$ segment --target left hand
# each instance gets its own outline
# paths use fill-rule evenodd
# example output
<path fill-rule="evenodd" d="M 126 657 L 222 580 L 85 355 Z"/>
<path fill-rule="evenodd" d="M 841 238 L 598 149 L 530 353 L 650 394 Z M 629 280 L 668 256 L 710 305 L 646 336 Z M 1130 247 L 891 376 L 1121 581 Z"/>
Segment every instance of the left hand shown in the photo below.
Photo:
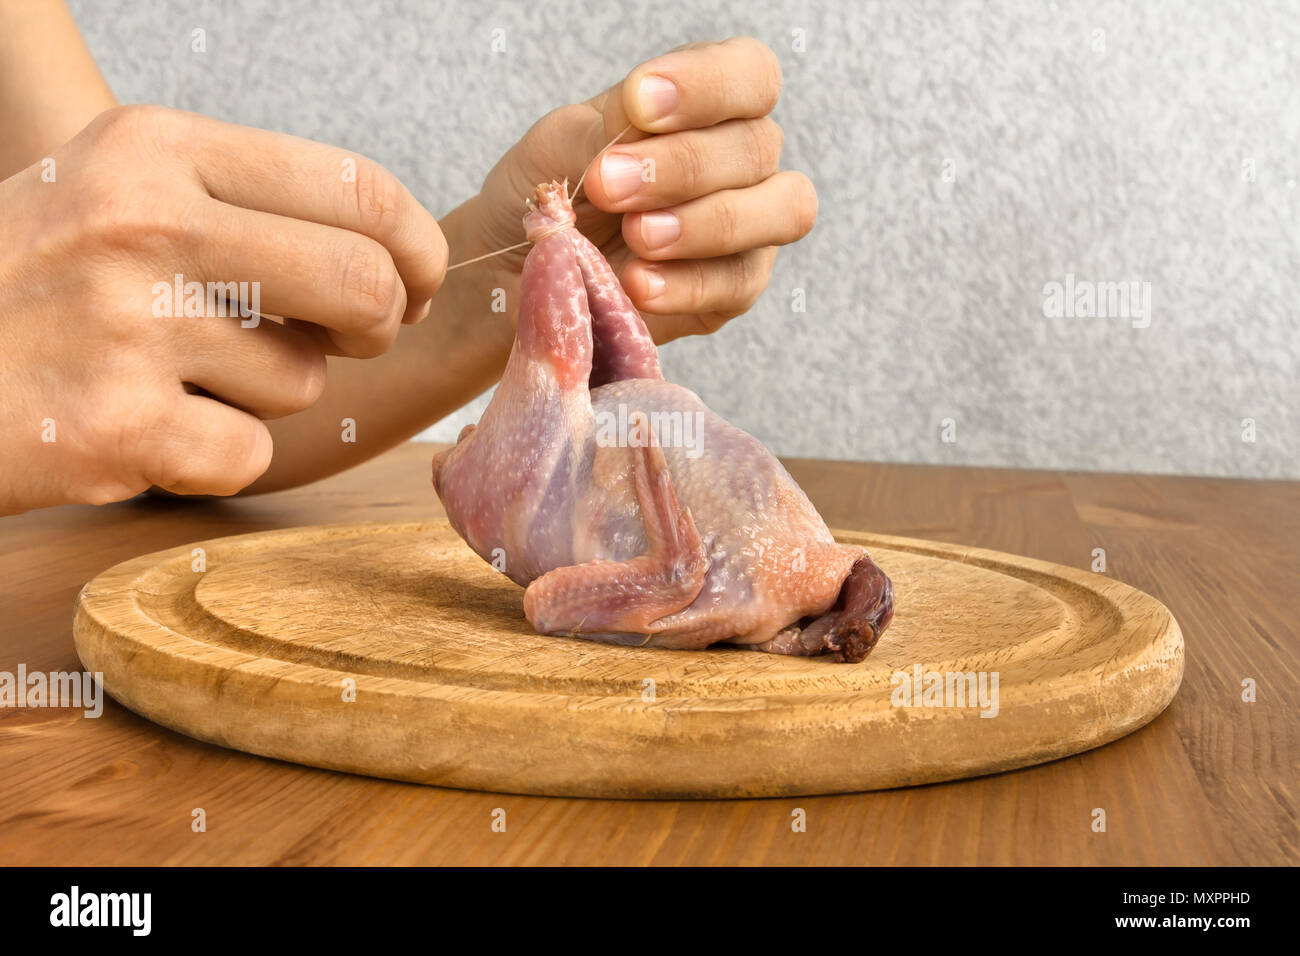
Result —
<path fill-rule="evenodd" d="M 579 228 L 607 257 L 658 343 L 684 335 L 711 332 L 751 307 L 768 284 L 778 245 L 796 241 L 813 228 L 818 200 L 812 183 L 802 173 L 777 170 L 784 136 L 769 114 L 778 100 L 781 82 L 779 61 L 769 48 L 753 38 L 734 38 L 724 42 L 691 44 L 640 64 L 619 84 L 583 103 L 559 108 L 540 119 L 491 171 L 476 199 L 472 241 L 450 251 L 453 262 L 521 242 L 523 201 L 538 182 L 569 177 L 570 189 L 587 170 L 575 207 Z M 495 281 L 517 280 L 527 248 L 481 263 L 492 268 Z M 631 123 L 632 129 L 593 162 L 599 150 Z"/>

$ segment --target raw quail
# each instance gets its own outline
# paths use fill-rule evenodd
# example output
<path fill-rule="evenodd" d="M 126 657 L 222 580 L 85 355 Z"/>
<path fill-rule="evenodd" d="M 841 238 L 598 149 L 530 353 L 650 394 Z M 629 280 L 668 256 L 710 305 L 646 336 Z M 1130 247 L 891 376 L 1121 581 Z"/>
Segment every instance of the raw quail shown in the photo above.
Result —
<path fill-rule="evenodd" d="M 789 656 L 831 653 L 837 661 L 859 662 L 868 654 L 893 617 L 893 586 L 862 548 L 836 543 L 819 514 L 783 466 L 759 441 L 710 412 L 692 391 L 662 379 L 656 345 L 600 251 L 577 230 L 566 184 L 540 184 L 523 220 L 532 248 L 524 264 L 516 339 L 500 384 L 477 426 L 466 426 L 456 445 L 434 457 L 433 482 L 451 523 L 472 549 L 525 588 L 523 611 L 537 632 L 629 645 L 698 650 L 721 641 Z"/>

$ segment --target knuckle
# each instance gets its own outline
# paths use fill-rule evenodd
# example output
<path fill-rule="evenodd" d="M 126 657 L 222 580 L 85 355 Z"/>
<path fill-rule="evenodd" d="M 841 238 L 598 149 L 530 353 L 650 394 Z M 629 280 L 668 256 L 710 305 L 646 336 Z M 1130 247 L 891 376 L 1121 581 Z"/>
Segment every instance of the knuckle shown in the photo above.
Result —
<path fill-rule="evenodd" d="M 201 452 L 183 440 L 170 443 L 159 450 L 155 458 L 155 484 L 162 488 L 194 494 L 232 495 L 246 487 L 264 472 L 270 463 L 270 447 L 269 434 L 261 422 L 250 418 L 251 427 L 237 426 L 215 430 L 204 435 Z"/>
<path fill-rule="evenodd" d="M 445 282 L 447 267 L 449 263 L 449 248 L 445 235 L 436 220 L 421 208 L 418 212 L 418 219 L 410 221 L 412 238 L 418 243 L 420 254 L 418 263 L 410 268 L 407 275 L 398 274 L 407 304 L 431 298 Z"/>
<path fill-rule="evenodd" d="M 124 480 L 123 474 L 136 475 L 143 491 L 150 483 L 158 483 L 143 476 L 158 474 L 157 466 L 165 459 L 163 451 L 167 444 L 167 422 L 159 420 L 160 416 L 147 413 L 142 400 L 136 407 L 106 406 L 107 412 L 96 417 L 90 427 L 88 446 L 93 450 L 97 460 L 112 463 L 119 473 L 109 481 L 99 483 L 99 487 L 124 487 L 130 483 Z"/>
<path fill-rule="evenodd" d="M 715 213 L 715 226 L 720 243 L 723 248 L 730 249 L 735 247 L 740 237 L 741 224 L 737 209 L 730 201 L 723 199 L 717 203 Z"/>
<path fill-rule="evenodd" d="M 747 305 L 757 298 L 756 285 L 760 292 L 762 287 L 761 278 L 754 257 L 749 255 L 737 255 L 730 260 L 729 266 L 731 293 L 731 301 Z"/>
<path fill-rule="evenodd" d="M 765 71 L 765 82 L 767 90 L 767 95 L 764 104 L 769 112 L 775 107 L 779 99 L 783 83 L 783 78 L 780 63 L 774 53 L 768 48 L 768 64 Z"/>
<path fill-rule="evenodd" d="M 430 296 L 440 288 L 445 280 L 450 255 L 447 240 L 440 227 L 435 223 L 430 233 L 430 240 L 426 245 L 424 262 L 428 272 L 430 286 L 421 289 Z"/>
<path fill-rule="evenodd" d="M 133 477 L 105 471 L 103 458 L 99 458 L 80 469 L 79 483 L 70 489 L 69 498 L 79 505 L 109 505 L 115 501 L 125 501 L 148 489 L 148 481 L 137 475 Z"/>
<path fill-rule="evenodd" d="M 698 308 L 707 301 L 709 289 L 704 263 L 694 262 L 688 272 L 688 300 L 693 306 Z"/>
<path fill-rule="evenodd" d="M 325 388 L 327 365 L 324 353 L 313 344 L 308 343 L 293 360 L 291 372 L 286 376 L 285 399 L 291 413 L 301 411 L 314 405 L 320 398 Z"/>
<path fill-rule="evenodd" d="M 764 113 L 770 112 L 779 98 L 783 80 L 780 60 L 770 46 L 758 39 L 748 36 L 740 36 L 724 41 L 724 45 L 731 45 L 743 52 L 747 60 L 753 64 L 754 75 L 762 94 L 760 102 Z"/>
<path fill-rule="evenodd" d="M 123 303 L 133 301 L 129 290 L 110 283 L 92 293 L 90 304 L 104 320 L 100 332 L 100 340 L 104 346 L 121 354 L 148 354 L 149 348 L 144 342 L 149 334 L 146 324 L 149 320 L 146 316 L 151 316 L 151 308 L 143 308 L 136 312 L 124 310 Z M 173 317 L 164 315 L 160 321 L 168 321 Z"/>
<path fill-rule="evenodd" d="M 174 406 L 158 407 L 151 411 L 143 399 L 134 408 L 118 403 L 103 420 L 100 445 L 109 457 L 121 463 L 124 469 L 141 476 L 145 482 L 165 489 L 182 488 L 192 466 L 192 459 L 177 453 L 177 431 Z"/>
<path fill-rule="evenodd" d="M 519 143 L 526 151 L 547 150 L 558 147 L 572 140 L 574 130 L 590 125 L 592 113 L 588 107 L 577 103 L 570 103 L 553 109 L 534 122 L 525 132 Z"/>
<path fill-rule="evenodd" d="M 777 103 L 783 83 L 782 71 L 779 59 L 773 50 L 765 44 L 754 40 L 755 48 L 760 60 L 760 74 L 764 95 L 763 104 L 769 112 Z"/>
<path fill-rule="evenodd" d="M 695 137 L 687 135 L 679 137 L 675 150 L 674 163 L 677 168 L 682 191 L 687 195 L 698 195 L 705 183 L 709 167 L 709 158 L 705 150 Z"/>
<path fill-rule="evenodd" d="M 149 104 L 127 104 L 113 107 L 98 115 L 92 123 L 89 129 L 97 134 L 113 139 L 122 139 L 131 140 L 145 132 L 157 130 L 165 121 L 169 111 L 162 107 Z"/>
<path fill-rule="evenodd" d="M 111 108 L 98 115 L 86 128 L 86 134 L 98 150 L 106 150 L 113 153 L 160 155 L 166 152 L 168 141 L 175 138 L 178 128 L 186 114 L 179 111 L 151 104 L 131 104 Z"/>
<path fill-rule="evenodd" d="M 794 223 L 796 231 L 796 238 L 801 238 L 809 233 L 815 225 L 818 213 L 819 203 L 816 188 L 808 177 L 800 173 L 792 173 L 792 189 L 795 195 L 795 200 L 792 205 L 794 210 Z"/>
<path fill-rule="evenodd" d="M 391 173 L 373 160 L 364 159 L 357 164 L 351 187 L 359 224 L 362 231 L 374 237 L 385 237 L 393 234 L 397 229 L 401 195 L 400 187 Z"/>
<path fill-rule="evenodd" d="M 114 198 L 97 196 L 87 197 L 76 217 L 78 234 L 93 247 L 113 249 L 127 248 L 140 233 L 134 224 L 127 222 L 121 204 Z"/>
<path fill-rule="evenodd" d="M 271 462 L 272 445 L 269 432 L 261 421 L 250 417 L 247 421 L 248 428 L 231 428 L 224 443 L 226 454 L 214 460 L 223 464 L 230 462 L 229 470 L 223 467 L 214 470 L 210 493 L 221 495 L 234 494 L 251 484 L 267 470 Z"/>
<path fill-rule="evenodd" d="M 697 313 L 693 317 L 696 328 L 695 334 L 704 335 L 710 335 L 718 331 L 733 316 L 714 311 Z"/>
<path fill-rule="evenodd" d="M 784 135 L 781 126 L 769 117 L 763 117 L 750 123 L 751 148 L 750 155 L 754 156 L 760 172 L 768 176 L 777 170 L 784 145 Z"/>
<path fill-rule="evenodd" d="M 99 506 L 123 500 L 126 496 L 120 494 L 121 486 L 114 482 L 109 483 L 97 483 L 79 488 L 71 495 L 73 503 Z"/>
<path fill-rule="evenodd" d="M 92 482 L 76 489 L 71 496 L 74 503 L 93 505 L 98 506 L 126 500 L 148 489 L 149 483 L 144 481 L 134 483 L 115 479 L 107 479 L 100 481 Z"/>
<path fill-rule="evenodd" d="M 357 242 L 351 246 L 345 254 L 341 276 L 343 302 L 369 326 L 382 324 L 392 315 L 397 297 L 397 271 L 389 256 L 379 247 Z"/>
<path fill-rule="evenodd" d="M 73 217 L 77 235 L 94 249 L 124 253 L 171 255 L 178 249 L 192 249 L 201 230 L 197 211 L 173 202 L 169 192 L 152 189 L 144 184 L 130 184 L 109 188 L 91 183 L 79 198 Z"/>
<path fill-rule="evenodd" d="M 61 207 L 61 217 L 76 237 L 93 241 L 104 240 L 113 245 L 158 239 L 173 241 L 186 237 L 194 230 L 184 210 L 170 210 L 174 193 L 155 177 L 141 171 L 141 154 L 156 154 L 164 148 L 163 142 L 175 121 L 171 118 L 174 111 L 148 104 L 114 107 L 94 118 L 84 134 L 95 142 L 88 163 L 83 155 L 79 160 L 83 165 Z"/>
<path fill-rule="evenodd" d="M 570 151 L 577 137 L 586 137 L 593 129 L 594 114 L 590 107 L 576 102 L 552 109 L 537 121 L 525 132 L 521 145 L 525 154 L 539 156 L 546 162 L 555 162 Z M 594 132 L 595 138 L 600 138 L 604 128 L 596 128 Z"/>

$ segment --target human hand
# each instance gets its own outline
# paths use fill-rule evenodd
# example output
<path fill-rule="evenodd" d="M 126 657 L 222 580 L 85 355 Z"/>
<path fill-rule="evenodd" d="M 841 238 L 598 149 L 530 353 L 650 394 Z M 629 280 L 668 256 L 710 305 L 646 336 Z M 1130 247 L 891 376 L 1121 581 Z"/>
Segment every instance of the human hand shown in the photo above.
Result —
<path fill-rule="evenodd" d="M 780 92 L 780 66 L 772 51 L 756 39 L 734 38 L 721 43 L 691 44 L 643 63 L 618 84 L 585 103 L 558 108 L 540 119 L 490 172 L 475 202 L 478 233 L 472 246 L 452 251 L 458 261 L 521 242 L 522 199 L 539 183 L 568 176 L 572 185 L 587 170 L 576 208 L 579 229 L 603 251 L 658 343 L 688 334 L 711 332 L 751 307 L 768 283 L 777 246 L 800 239 L 811 229 L 817 214 L 817 192 L 804 174 L 777 170 L 783 139 L 780 127 L 768 116 Z M 468 267 L 488 269 L 494 285 L 517 280 L 527 249 Z M 596 153 L 630 124 L 632 129 L 593 163 Z"/>
<path fill-rule="evenodd" d="M 0 514 L 66 502 L 102 503 L 129 497 L 153 485 L 177 493 L 232 494 L 265 471 L 273 449 L 264 420 L 287 415 L 313 404 L 324 385 L 326 353 L 365 358 L 383 353 L 403 322 L 419 321 L 445 274 L 446 244 L 438 225 L 393 176 L 371 161 L 329 146 L 158 107 L 120 107 L 104 113 L 45 161 L 0 183 L 0 426 L 6 463 L 0 471 Z M 189 316 L 169 292 L 176 276 L 199 285 L 202 316 Z M 293 317 L 282 324 L 251 313 Z M 238 295 L 242 313 L 224 299 Z"/>

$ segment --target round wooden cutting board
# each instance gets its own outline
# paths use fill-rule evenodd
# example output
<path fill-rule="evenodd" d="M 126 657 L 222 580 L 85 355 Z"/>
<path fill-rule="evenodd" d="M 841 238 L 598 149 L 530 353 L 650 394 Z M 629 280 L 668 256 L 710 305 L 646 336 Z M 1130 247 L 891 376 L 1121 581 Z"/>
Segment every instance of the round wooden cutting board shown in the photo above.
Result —
<path fill-rule="evenodd" d="M 119 703 L 160 724 L 211 743 L 314 766 L 453 787 L 536 794 L 639 798 L 752 797 L 853 791 L 940 781 L 1021 767 L 1096 747 L 1143 726 L 1169 704 L 1183 675 L 1183 644 L 1179 627 L 1165 607 L 1148 595 L 1098 574 L 985 550 L 881 535 L 837 533 L 841 541 L 865 545 L 895 583 L 897 615 L 873 653 L 862 664 L 838 664 L 827 658 L 788 658 L 728 647 L 692 652 L 620 647 L 533 633 L 522 614 L 522 590 L 473 554 L 444 522 L 323 526 L 228 537 L 138 557 L 91 580 L 78 599 L 74 638 L 82 661 Z M 955 697 L 982 679 L 985 701 Z"/>

